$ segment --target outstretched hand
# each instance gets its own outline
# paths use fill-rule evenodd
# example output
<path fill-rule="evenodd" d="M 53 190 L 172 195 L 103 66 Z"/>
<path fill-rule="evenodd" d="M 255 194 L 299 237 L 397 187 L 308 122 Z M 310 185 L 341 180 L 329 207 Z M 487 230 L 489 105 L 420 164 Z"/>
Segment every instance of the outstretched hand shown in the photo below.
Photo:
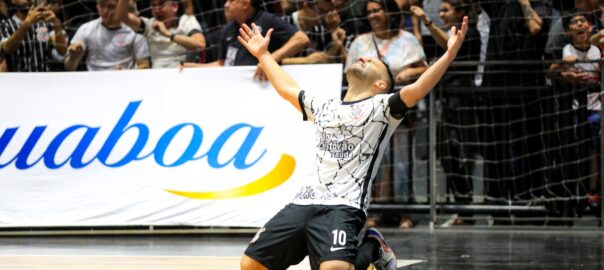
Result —
<path fill-rule="evenodd" d="M 454 55 L 455 56 L 459 50 L 465 38 L 466 32 L 467 34 L 468 24 L 468 17 L 464 16 L 461 28 L 461 30 L 457 30 L 455 26 L 451 26 L 451 33 L 448 40 L 447 45 L 448 51 Z"/>
<path fill-rule="evenodd" d="M 254 23 L 252 23 L 253 32 L 245 23 L 239 30 L 240 34 L 238 38 L 239 42 L 254 56 L 257 58 L 268 52 L 268 48 L 271 35 L 274 29 L 269 29 L 264 38 L 260 31 Z"/>

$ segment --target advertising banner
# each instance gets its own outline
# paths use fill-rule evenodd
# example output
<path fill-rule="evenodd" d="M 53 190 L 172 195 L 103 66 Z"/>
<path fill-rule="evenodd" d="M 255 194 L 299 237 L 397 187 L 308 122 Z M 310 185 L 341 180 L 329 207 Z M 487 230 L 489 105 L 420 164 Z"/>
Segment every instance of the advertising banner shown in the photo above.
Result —
<path fill-rule="evenodd" d="M 252 79 L 256 67 L 235 67 L 231 68 L 202 68 L 198 69 L 28 74 L 1 74 L 0 94 L 0 226 L 71 226 L 134 225 L 260 226 L 294 197 L 302 180 L 312 170 L 314 136 L 311 123 L 303 122 L 301 113 L 279 96 L 268 82 L 260 82 Z M 303 89 L 318 96 L 340 98 L 342 65 L 306 65 L 284 67 Z"/>

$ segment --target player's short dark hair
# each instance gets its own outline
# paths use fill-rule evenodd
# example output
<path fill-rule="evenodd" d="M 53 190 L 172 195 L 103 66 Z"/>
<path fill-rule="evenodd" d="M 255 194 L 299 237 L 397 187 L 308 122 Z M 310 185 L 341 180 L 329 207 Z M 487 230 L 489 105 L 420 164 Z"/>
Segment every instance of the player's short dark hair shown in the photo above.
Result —
<path fill-rule="evenodd" d="M 402 16 L 401 11 L 399 6 L 395 0 L 367 0 L 368 4 L 370 2 L 379 4 L 387 15 L 389 16 L 388 27 L 389 30 L 394 30 L 399 29 L 401 28 Z"/>
<path fill-rule="evenodd" d="M 378 57 L 378 58 L 384 65 L 386 69 L 387 74 L 389 81 L 387 82 L 388 88 L 388 93 L 390 93 L 394 92 L 394 86 L 395 84 L 394 77 L 391 71 L 390 67 L 387 63 L 382 57 Z"/>
<path fill-rule="evenodd" d="M 568 28 L 573 17 L 580 16 L 584 17 L 591 24 L 593 24 L 591 20 L 592 18 L 588 13 L 577 9 L 571 9 L 564 11 L 562 15 L 562 25 L 565 30 L 568 30 Z"/>

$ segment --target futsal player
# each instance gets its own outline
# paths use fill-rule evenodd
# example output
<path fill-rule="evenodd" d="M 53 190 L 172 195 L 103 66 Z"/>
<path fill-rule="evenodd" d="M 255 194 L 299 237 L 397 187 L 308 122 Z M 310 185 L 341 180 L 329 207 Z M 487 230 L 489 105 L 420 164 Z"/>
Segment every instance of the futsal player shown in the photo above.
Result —
<path fill-rule="evenodd" d="M 272 30 L 270 29 L 264 38 L 256 25 L 252 24 L 253 30 L 244 24 L 240 30 L 239 42 L 259 61 L 261 67 L 279 94 L 301 112 L 304 120 L 312 121 L 315 128 L 315 169 L 292 202 L 287 205 L 262 227 L 251 241 L 241 261 L 241 270 L 282 270 L 299 263 L 308 255 L 312 270 L 365 270 L 371 262 L 376 269 L 396 270 L 396 258 L 393 251 L 387 246 L 381 234 L 375 229 L 368 229 L 360 246 L 357 237 L 365 221 L 371 190 L 371 183 L 376 174 L 379 163 L 390 137 L 409 109 L 428 94 L 439 81 L 458 52 L 468 28 L 466 16 L 459 31 L 453 26 L 446 53 L 423 73 L 416 82 L 393 93 L 393 79 L 385 63 L 375 58 L 361 57 L 346 72 L 349 87 L 344 99 L 320 99 L 302 90 L 294 80 L 283 71 L 267 50 Z"/>

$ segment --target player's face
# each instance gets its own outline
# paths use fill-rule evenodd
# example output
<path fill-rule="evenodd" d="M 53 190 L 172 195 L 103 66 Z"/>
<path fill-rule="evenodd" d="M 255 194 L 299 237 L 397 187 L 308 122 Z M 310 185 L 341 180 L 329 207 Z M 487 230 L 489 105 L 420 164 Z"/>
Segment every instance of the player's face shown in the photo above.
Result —
<path fill-rule="evenodd" d="M 372 57 L 360 57 L 356 62 L 351 65 L 347 71 L 347 76 L 352 76 L 358 79 L 367 81 L 373 83 L 379 80 L 383 80 L 388 83 L 388 77 L 386 67 L 379 59 Z"/>

